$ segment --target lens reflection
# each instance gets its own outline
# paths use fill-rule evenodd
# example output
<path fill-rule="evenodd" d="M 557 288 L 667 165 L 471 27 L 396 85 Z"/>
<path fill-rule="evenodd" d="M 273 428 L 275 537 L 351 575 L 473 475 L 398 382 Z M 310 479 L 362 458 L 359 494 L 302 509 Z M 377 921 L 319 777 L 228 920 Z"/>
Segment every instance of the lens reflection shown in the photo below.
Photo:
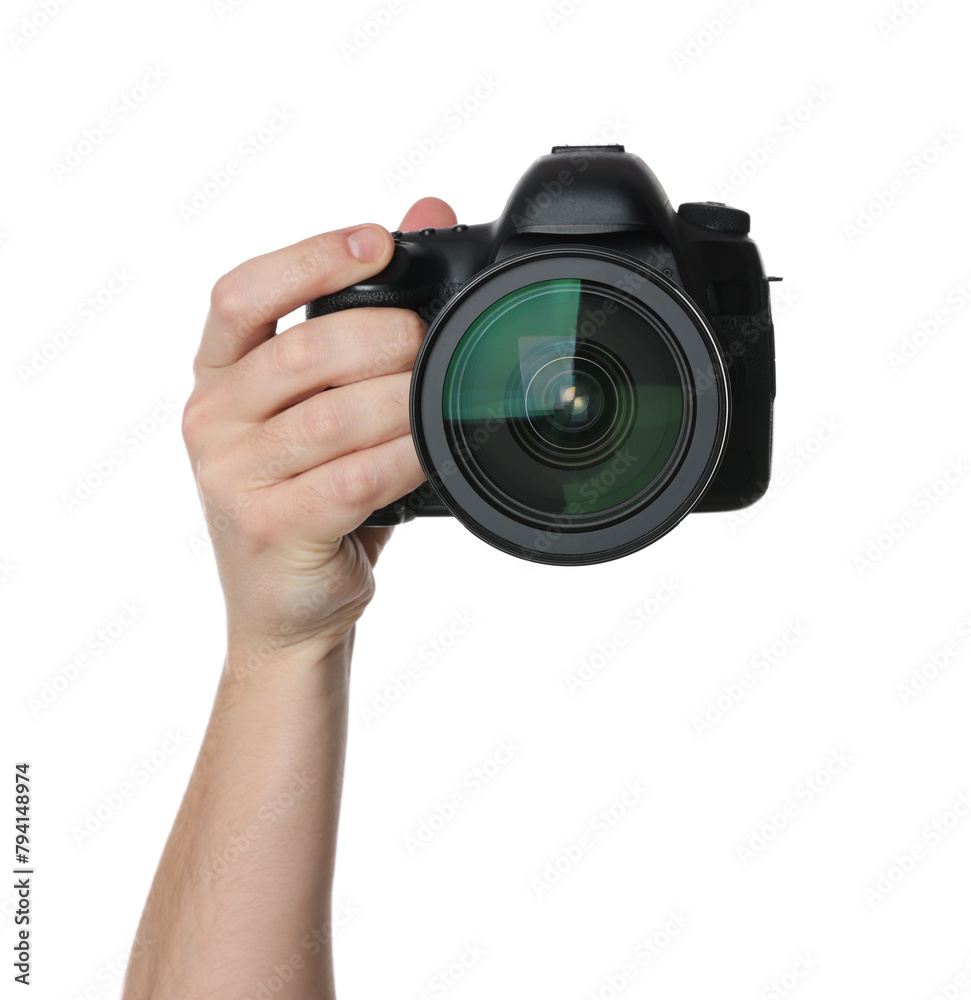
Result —
<path fill-rule="evenodd" d="M 676 464 L 685 436 L 687 405 L 682 367 L 672 339 L 658 319 L 639 302 L 614 287 L 584 279 L 556 279 L 527 285 L 494 302 L 470 326 L 452 355 L 445 381 L 443 414 L 451 449 L 484 497 L 528 516 L 563 518 L 567 527 L 623 509 L 661 486 Z"/>

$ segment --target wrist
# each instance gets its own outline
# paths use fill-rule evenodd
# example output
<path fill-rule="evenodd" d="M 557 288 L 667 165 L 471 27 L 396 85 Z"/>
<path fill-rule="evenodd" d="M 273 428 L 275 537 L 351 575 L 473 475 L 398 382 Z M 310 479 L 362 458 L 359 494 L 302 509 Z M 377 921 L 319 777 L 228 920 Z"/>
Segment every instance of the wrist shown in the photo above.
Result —
<path fill-rule="evenodd" d="M 296 639 L 291 637 L 268 634 L 243 633 L 230 628 L 223 674 L 226 681 L 233 684 L 251 685 L 270 682 L 277 678 L 306 675 L 336 682 L 346 681 L 353 647 L 354 626 L 347 631 L 336 635 L 321 635 Z"/>

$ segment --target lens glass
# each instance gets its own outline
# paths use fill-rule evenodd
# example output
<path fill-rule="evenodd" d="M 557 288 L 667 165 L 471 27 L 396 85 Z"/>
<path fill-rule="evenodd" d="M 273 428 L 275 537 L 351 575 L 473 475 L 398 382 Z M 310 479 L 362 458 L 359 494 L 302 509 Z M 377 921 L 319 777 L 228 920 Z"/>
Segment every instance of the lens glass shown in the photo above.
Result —
<path fill-rule="evenodd" d="M 522 519 L 548 523 L 552 514 L 566 530 L 581 530 L 612 516 L 625 516 L 632 505 L 644 503 L 668 481 L 683 453 L 691 416 L 683 358 L 667 328 L 643 303 L 615 287 L 591 280 L 571 278 L 539 281 L 514 290 L 486 308 L 468 328 L 451 357 L 444 384 L 443 417 L 451 451 L 481 496 Z"/>

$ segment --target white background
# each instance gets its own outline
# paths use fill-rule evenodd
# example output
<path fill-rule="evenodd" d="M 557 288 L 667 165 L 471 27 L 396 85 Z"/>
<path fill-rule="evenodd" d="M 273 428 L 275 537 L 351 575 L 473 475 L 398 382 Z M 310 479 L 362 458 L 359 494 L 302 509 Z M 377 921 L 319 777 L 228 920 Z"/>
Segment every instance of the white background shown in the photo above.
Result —
<path fill-rule="evenodd" d="M 891 26 L 892 0 L 803 4 L 587 0 L 556 21 L 547 2 L 405 1 L 377 34 L 367 22 L 385 4 L 250 0 L 144 5 L 105 0 L 43 6 L 16 1 L 3 7 L 4 142 L 0 258 L 4 279 L 2 611 L 5 629 L 4 762 L 32 761 L 35 985 L 41 998 L 116 997 L 127 950 L 206 723 L 223 655 L 223 604 L 177 425 L 211 284 L 239 261 L 321 231 L 370 220 L 394 228 L 414 199 L 439 194 L 469 223 L 494 219 L 519 175 L 554 143 L 618 140 L 650 163 L 675 203 L 716 198 L 747 209 L 774 288 L 778 374 L 773 491 L 744 518 L 695 514 L 653 547 L 609 565 L 567 569 L 530 565 L 490 549 L 450 519 L 403 526 L 380 562 L 377 597 L 359 627 L 335 899 L 354 914 L 335 939 L 339 996 L 350 998 L 443 996 L 429 981 L 475 942 L 486 954 L 448 994 L 452 998 L 677 998 L 833 997 L 930 998 L 946 983 L 969 996 L 971 851 L 968 709 L 968 575 L 969 166 L 968 7 L 959 0 L 910 0 Z M 418 682 L 368 726 L 361 712 L 413 662 L 423 666 Z M 467 803 L 417 851 L 408 846 L 443 801 L 464 788 Z M 243 169 L 190 219 L 179 209 L 233 158 Z M 478 795 L 463 780 L 507 740 L 519 749 Z M 603 836 L 594 822 L 632 781 L 647 790 Z M 405 181 L 388 176 L 438 127 L 447 137 Z M 115 450 L 122 454 L 110 477 L 78 504 L 64 501 Z M 254 157 L 239 148 L 271 121 L 277 108 L 294 118 Z M 8 875 L 0 892 L 5 979 L 14 931 Z M 92 647 L 128 601 L 140 611 L 99 655 Z M 428 650 L 460 613 L 475 620 L 441 657 Z M 94 316 L 83 307 L 119 269 L 127 284 Z M 599 672 L 573 693 L 567 682 L 600 648 Z M 921 693 L 903 690 L 951 642 Z M 746 671 L 757 679 L 736 704 L 721 697 Z M 112 128 L 93 149 L 82 140 L 106 116 Z M 590 846 L 573 865 L 561 857 L 584 834 Z M 551 889 L 536 884 L 556 861 L 565 870 Z M 165 78 L 151 93 L 134 89 L 153 70 Z M 662 608 L 651 602 L 666 582 L 677 592 Z M 808 976 L 784 980 L 807 952 Z M 9 819 L 2 864 L 13 868 Z M 686 926 L 666 940 L 671 912 Z"/>

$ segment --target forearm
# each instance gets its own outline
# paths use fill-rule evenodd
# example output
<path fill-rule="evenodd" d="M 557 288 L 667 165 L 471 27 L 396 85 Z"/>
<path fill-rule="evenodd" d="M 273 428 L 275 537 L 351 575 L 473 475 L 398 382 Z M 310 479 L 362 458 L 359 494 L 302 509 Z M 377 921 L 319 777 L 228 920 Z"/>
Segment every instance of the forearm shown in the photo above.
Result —
<path fill-rule="evenodd" d="M 123 1000 L 241 1000 L 272 995 L 280 1000 L 333 1000 L 330 904 L 346 737 L 348 687 L 353 628 L 374 593 L 373 568 L 392 528 L 362 525 L 367 515 L 415 489 L 425 477 L 411 438 L 408 405 L 412 367 L 427 326 L 415 313 L 402 309 L 355 309 L 315 317 L 277 333 L 277 322 L 306 303 L 371 278 L 388 266 L 396 250 L 391 234 L 381 226 L 367 224 L 316 236 L 247 261 L 223 275 L 214 286 L 181 425 L 226 596 L 229 653 L 200 753 L 157 870 L 132 950 Z M 402 223 L 404 231 L 456 224 L 455 213 L 430 198 L 415 206 Z"/>
<path fill-rule="evenodd" d="M 318 942 L 329 933 L 331 890 L 346 737 L 348 678 L 353 634 L 321 658 L 306 653 L 254 661 L 248 649 L 230 649 L 199 756 L 161 859 L 139 927 L 123 1000 L 169 1000 L 173 998 L 250 998 L 273 976 L 282 981 L 281 970 L 293 972 L 274 996 L 288 1000 L 327 1000 L 333 996 L 332 951 Z"/>

